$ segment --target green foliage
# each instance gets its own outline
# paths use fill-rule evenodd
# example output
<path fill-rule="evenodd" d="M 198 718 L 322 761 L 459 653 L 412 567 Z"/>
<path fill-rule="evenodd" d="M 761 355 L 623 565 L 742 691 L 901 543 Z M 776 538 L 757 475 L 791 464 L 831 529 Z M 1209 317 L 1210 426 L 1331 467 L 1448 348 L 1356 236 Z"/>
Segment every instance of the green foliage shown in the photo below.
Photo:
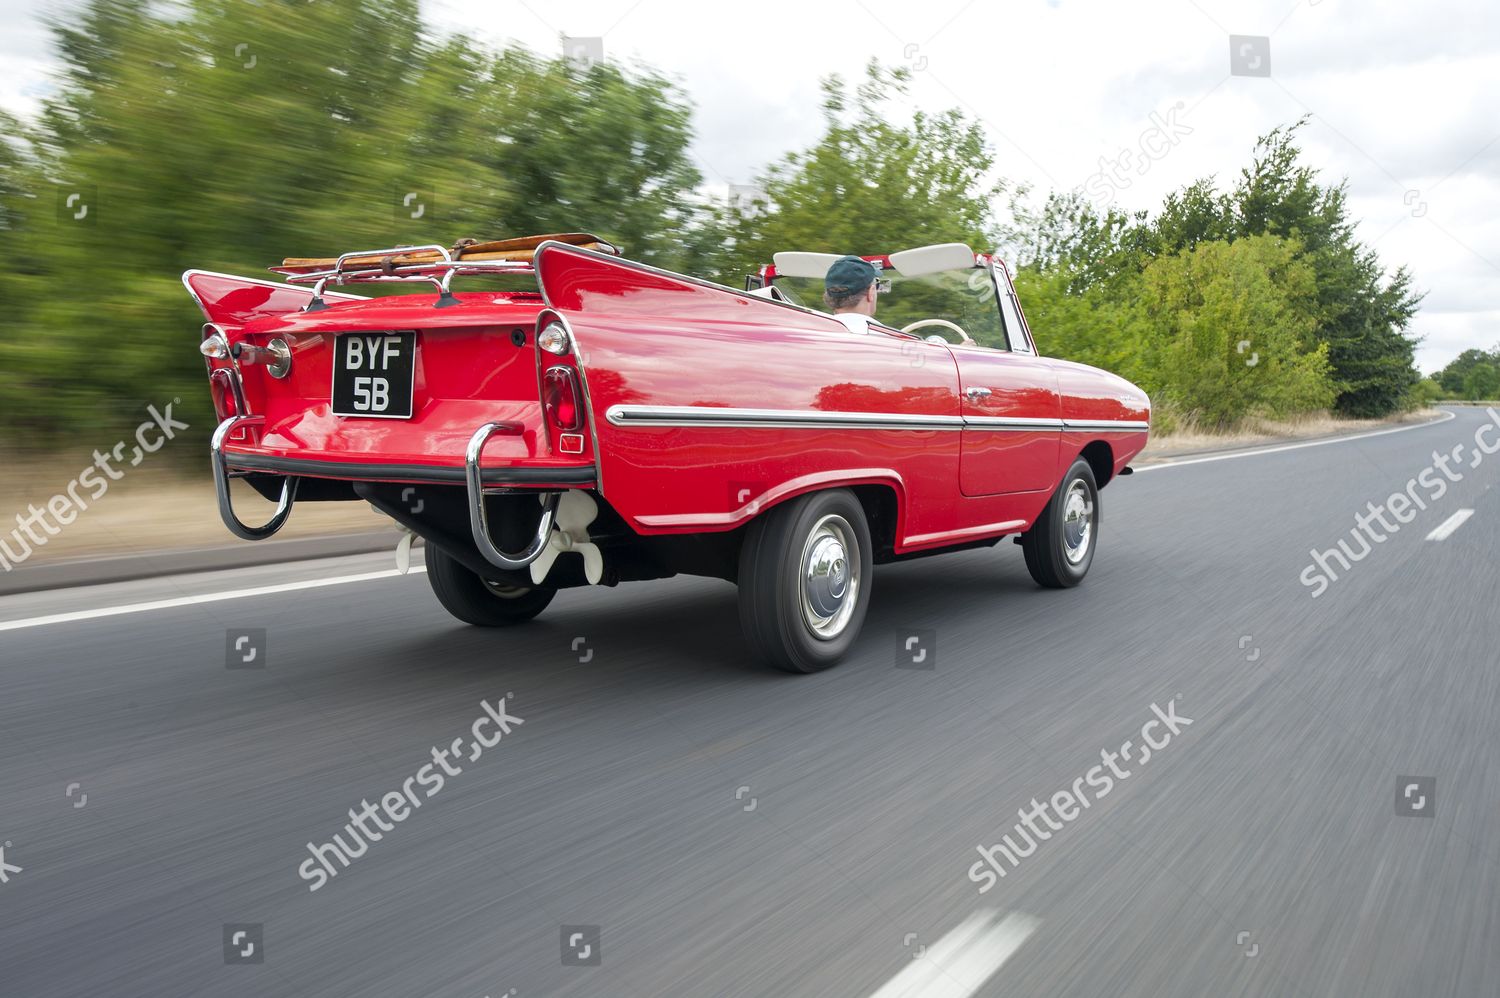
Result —
<path fill-rule="evenodd" d="M 883 69 L 872 61 L 863 83 L 851 95 L 836 76 L 824 81 L 824 133 L 817 143 L 769 168 L 758 183 L 767 196 L 757 205 L 724 207 L 715 224 L 726 233 L 725 248 L 715 263 L 721 281 L 736 285 L 780 250 L 867 254 L 943 242 L 961 242 L 977 247 L 993 245 L 995 230 L 991 206 L 1001 188 L 984 180 L 994 161 L 981 127 L 954 110 L 936 114 L 915 111 L 907 125 L 896 121 L 894 103 L 906 93 L 907 71 Z"/>
<path fill-rule="evenodd" d="M 1451 397 L 1436 380 L 1429 378 L 1424 378 L 1415 385 L 1411 393 L 1410 401 L 1412 408 L 1424 408 L 1442 399 Z"/>
<path fill-rule="evenodd" d="M 1441 388 L 1444 398 L 1468 400 L 1492 400 L 1500 398 L 1500 343 L 1490 350 L 1472 349 L 1463 352 L 1433 377 Z"/>
<path fill-rule="evenodd" d="M 637 258 L 672 266 L 684 263 L 679 231 L 691 217 L 699 177 L 688 154 L 690 107 L 672 84 L 654 73 L 599 64 L 586 70 L 520 50 L 488 51 L 463 38 L 433 39 L 420 21 L 417 0 L 352 0 L 336 4 L 280 0 L 197 0 L 170 6 L 134 0 L 95 0 L 53 28 L 64 67 L 59 90 L 32 130 L 0 118 L 0 224 L 10 263 L 0 278 L 0 388 L 7 398 L 29 397 L 26 442 L 35 443 L 136 419 L 144 404 L 180 396 L 195 428 L 205 433 L 211 416 L 195 346 L 201 318 L 176 276 L 191 267 L 253 274 L 287 255 L 331 255 L 352 249 L 585 228 L 620 242 Z M 84 220 L 57 209 L 63 191 L 84 191 L 91 210 Z M 0 430 L 17 430 L 23 415 L 11 404 L 0 415 Z"/>
<path fill-rule="evenodd" d="M 1333 400 L 1326 344 L 1314 343 L 1317 286 L 1313 269 L 1299 257 L 1297 244 L 1270 236 L 1254 236 L 1231 243 L 1219 240 L 1198 243 L 1192 249 L 1152 260 L 1143 274 L 1144 305 L 1149 325 L 1143 346 L 1142 387 L 1192 422 L 1206 428 L 1227 428 L 1248 414 L 1281 417 L 1327 407 Z"/>

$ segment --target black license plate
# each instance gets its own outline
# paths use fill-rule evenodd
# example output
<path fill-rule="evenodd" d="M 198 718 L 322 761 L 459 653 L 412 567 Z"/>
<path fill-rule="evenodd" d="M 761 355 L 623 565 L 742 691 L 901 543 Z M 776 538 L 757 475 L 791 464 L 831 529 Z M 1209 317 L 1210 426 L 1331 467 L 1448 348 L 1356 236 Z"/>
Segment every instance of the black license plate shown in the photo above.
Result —
<path fill-rule="evenodd" d="M 413 410 L 413 388 L 416 350 L 416 332 L 363 332 L 339 334 L 335 338 L 331 408 L 334 415 L 373 418 L 410 418 Z"/>

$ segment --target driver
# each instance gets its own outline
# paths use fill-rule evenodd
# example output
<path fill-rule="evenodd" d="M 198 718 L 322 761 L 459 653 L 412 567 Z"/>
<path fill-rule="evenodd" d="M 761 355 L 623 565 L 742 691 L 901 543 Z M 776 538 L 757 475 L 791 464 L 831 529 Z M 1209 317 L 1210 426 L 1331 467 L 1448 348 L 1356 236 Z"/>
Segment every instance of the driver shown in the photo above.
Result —
<path fill-rule="evenodd" d="M 869 333 L 869 320 L 875 316 L 877 294 L 880 289 L 879 270 L 875 265 L 857 256 L 847 255 L 835 261 L 825 276 L 824 302 L 837 320 L 844 324 L 852 333 L 865 334 Z"/>

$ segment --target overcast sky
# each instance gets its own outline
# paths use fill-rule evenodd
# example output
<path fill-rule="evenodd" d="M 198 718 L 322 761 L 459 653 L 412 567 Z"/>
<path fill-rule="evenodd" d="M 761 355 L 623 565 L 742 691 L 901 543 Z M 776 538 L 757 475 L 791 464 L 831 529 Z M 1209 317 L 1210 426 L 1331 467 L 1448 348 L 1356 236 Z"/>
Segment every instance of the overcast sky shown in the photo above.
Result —
<path fill-rule="evenodd" d="M 602 38 L 606 59 L 640 60 L 678 79 L 696 106 L 696 157 L 711 187 L 751 182 L 762 165 L 815 140 L 820 128 L 818 79 L 833 72 L 855 79 L 871 57 L 915 70 L 912 100 L 932 110 L 958 106 L 983 122 L 995 145 L 1000 175 L 1042 189 L 1077 189 L 1111 162 L 1120 164 L 1111 181 L 1093 179 L 1092 195 L 1127 209 L 1154 209 L 1166 192 L 1207 174 L 1231 183 L 1259 134 L 1310 113 L 1303 139 L 1307 157 L 1330 179 L 1348 176 L 1359 233 L 1390 267 L 1405 263 L 1428 296 L 1414 323 L 1420 368 L 1431 372 L 1465 348 L 1500 343 L 1500 17 L 1489 3 L 1436 0 L 1418 4 L 1368 0 L 969 0 L 686 3 L 675 0 L 548 2 L 537 0 L 424 0 L 426 14 L 439 29 L 463 31 L 495 44 L 517 41 L 543 52 L 561 51 L 560 35 Z M 45 93 L 54 61 L 38 16 L 69 4 L 0 0 L 0 106 L 26 114 Z M 1173 126 L 1171 142 L 1143 138 L 1156 120 Z"/>

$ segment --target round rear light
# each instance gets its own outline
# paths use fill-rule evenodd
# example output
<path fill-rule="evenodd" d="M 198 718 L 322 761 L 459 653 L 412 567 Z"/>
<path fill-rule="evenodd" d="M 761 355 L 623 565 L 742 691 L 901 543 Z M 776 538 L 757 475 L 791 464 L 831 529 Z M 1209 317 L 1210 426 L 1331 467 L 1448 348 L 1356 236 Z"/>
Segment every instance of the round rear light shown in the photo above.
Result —
<path fill-rule="evenodd" d="M 548 324 L 537 337 L 538 346 L 543 350 L 558 356 L 567 355 L 569 348 L 569 338 L 565 328 L 559 321 Z"/>

